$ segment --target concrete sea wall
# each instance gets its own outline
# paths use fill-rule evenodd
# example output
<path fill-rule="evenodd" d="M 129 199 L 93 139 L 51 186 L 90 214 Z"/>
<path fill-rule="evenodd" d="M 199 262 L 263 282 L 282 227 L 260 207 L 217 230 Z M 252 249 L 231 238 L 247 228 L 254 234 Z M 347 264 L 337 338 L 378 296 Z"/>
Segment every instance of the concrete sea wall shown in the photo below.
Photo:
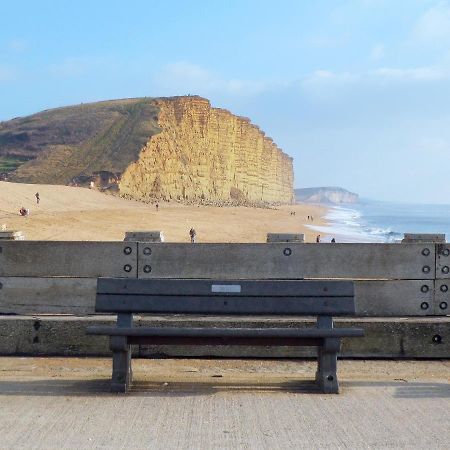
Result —
<path fill-rule="evenodd" d="M 450 245 L 427 243 L 397 244 L 316 244 L 286 243 L 254 244 L 186 244 L 131 242 L 65 242 L 8 241 L 0 243 L 0 354 L 97 355 L 109 354 L 107 338 L 84 335 L 88 324 L 114 321 L 114 317 L 95 314 L 96 277 L 250 279 L 254 278 L 303 279 L 350 279 L 355 281 L 356 317 L 337 319 L 335 326 L 350 323 L 366 330 L 365 338 L 344 340 L 343 355 L 359 357 L 425 357 L 450 358 L 450 290 Z M 199 326 L 308 326 L 311 321 L 306 318 L 278 317 L 274 319 L 249 317 L 190 317 L 136 316 L 136 326 L 195 323 Z M 134 351 L 141 356 L 303 356 L 313 354 L 311 349 L 202 348 L 141 346 Z"/>

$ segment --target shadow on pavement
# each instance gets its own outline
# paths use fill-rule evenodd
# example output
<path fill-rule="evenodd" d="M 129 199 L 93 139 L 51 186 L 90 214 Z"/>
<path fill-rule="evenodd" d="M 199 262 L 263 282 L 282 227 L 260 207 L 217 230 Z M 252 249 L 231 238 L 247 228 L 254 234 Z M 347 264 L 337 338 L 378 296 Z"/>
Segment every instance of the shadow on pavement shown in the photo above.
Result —
<path fill-rule="evenodd" d="M 313 381 L 292 382 L 257 383 L 253 382 L 224 382 L 218 383 L 213 381 L 209 382 L 177 382 L 151 381 L 135 381 L 127 395 L 134 396 L 185 396 L 214 394 L 220 392 L 272 392 L 321 393 Z M 55 380 L 38 380 L 22 381 L 4 380 L 0 381 L 0 396 L 110 396 L 123 395 L 110 392 L 110 381 L 105 379 L 97 380 Z"/>
<path fill-rule="evenodd" d="M 214 381 L 188 382 L 166 382 L 160 380 L 156 381 L 135 381 L 127 396 L 180 396 L 207 395 L 222 392 L 284 393 L 311 394 L 322 394 L 313 381 L 304 381 L 276 382 L 270 383 L 246 381 L 234 382 L 223 381 L 219 383 Z M 50 380 L 38 380 L 22 381 L 4 380 L 0 381 L 0 396 L 112 396 L 123 395 L 110 392 L 110 381 L 105 379 L 91 380 L 70 380 L 52 379 Z M 400 381 L 347 381 L 341 382 L 341 395 L 346 395 L 354 388 L 393 388 L 393 398 L 415 399 L 420 398 L 450 398 L 450 383 L 407 382 L 399 380 Z"/>
<path fill-rule="evenodd" d="M 348 387 L 363 387 L 367 388 L 378 387 L 390 387 L 395 388 L 394 397 L 397 398 L 409 398 L 413 399 L 422 398 L 450 398 L 450 384 L 446 383 L 420 382 L 410 382 L 403 380 L 399 380 L 397 381 L 350 381 L 343 383 L 343 386 Z"/>

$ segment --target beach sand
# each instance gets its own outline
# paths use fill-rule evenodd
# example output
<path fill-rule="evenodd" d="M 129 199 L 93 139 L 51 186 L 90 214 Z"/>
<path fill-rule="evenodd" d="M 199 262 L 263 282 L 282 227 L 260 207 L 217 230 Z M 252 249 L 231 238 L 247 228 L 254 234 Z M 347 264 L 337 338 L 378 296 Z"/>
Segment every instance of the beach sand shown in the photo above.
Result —
<path fill-rule="evenodd" d="M 317 232 L 306 227 L 312 224 L 319 226 L 326 225 L 323 218 L 328 208 L 315 205 L 302 204 L 281 206 L 273 209 L 238 207 L 187 206 L 176 203 L 160 202 L 158 212 L 154 205 L 120 198 L 84 188 L 53 185 L 40 185 L 0 182 L 0 225 L 6 225 L 7 229 L 23 231 L 26 239 L 33 240 L 76 240 L 109 241 L 123 240 L 125 231 L 147 231 L 162 230 L 167 242 L 189 242 L 188 230 L 192 227 L 196 229 L 198 242 L 255 242 L 266 242 L 266 233 L 305 233 L 305 242 L 314 242 Z M 22 218 L 18 213 L 21 206 L 30 209 L 30 215 Z M 40 194 L 40 204 L 36 205 L 35 192 Z M 314 216 L 314 222 L 306 220 L 308 215 Z M 291 215 L 290 211 L 295 211 L 296 215 Z"/>

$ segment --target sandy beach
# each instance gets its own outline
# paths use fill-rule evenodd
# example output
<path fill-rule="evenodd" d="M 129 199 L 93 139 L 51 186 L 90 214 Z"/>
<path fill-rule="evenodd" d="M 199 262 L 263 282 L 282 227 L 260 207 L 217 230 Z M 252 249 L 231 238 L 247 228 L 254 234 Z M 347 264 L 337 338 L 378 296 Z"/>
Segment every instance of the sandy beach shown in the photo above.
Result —
<path fill-rule="evenodd" d="M 145 231 L 162 230 L 167 242 L 189 242 L 188 230 L 192 227 L 196 228 L 198 242 L 266 242 L 266 233 L 304 233 L 306 242 L 314 242 L 317 232 L 308 228 L 308 225 L 322 226 L 327 225 L 323 218 L 327 212 L 327 207 L 304 204 L 286 205 L 271 209 L 239 207 L 186 206 L 176 203 L 160 202 L 158 212 L 154 205 L 120 198 L 85 188 L 51 185 L 37 185 L 0 182 L 0 226 L 5 225 L 8 230 L 21 230 L 28 240 L 81 240 L 104 241 L 123 240 L 125 231 Z M 26 218 L 19 215 L 20 206 L 30 209 L 30 215 Z M 36 205 L 35 192 L 40 194 L 40 203 Z M 308 221 L 307 215 L 314 216 L 314 222 Z"/>

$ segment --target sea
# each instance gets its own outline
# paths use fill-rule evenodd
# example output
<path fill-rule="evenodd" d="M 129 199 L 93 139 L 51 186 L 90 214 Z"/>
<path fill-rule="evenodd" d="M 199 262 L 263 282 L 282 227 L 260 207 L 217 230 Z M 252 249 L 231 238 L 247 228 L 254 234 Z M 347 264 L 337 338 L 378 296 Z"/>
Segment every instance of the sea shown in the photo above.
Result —
<path fill-rule="evenodd" d="M 321 242 L 328 242 L 334 237 L 337 242 L 365 242 L 386 243 L 399 242 L 403 237 L 404 233 L 445 233 L 448 240 L 450 236 L 450 205 L 415 204 L 387 202 L 368 200 L 361 200 L 360 203 L 342 206 L 331 206 L 325 218 L 329 225 L 320 227 L 312 224 L 307 226 L 321 234 Z"/>

